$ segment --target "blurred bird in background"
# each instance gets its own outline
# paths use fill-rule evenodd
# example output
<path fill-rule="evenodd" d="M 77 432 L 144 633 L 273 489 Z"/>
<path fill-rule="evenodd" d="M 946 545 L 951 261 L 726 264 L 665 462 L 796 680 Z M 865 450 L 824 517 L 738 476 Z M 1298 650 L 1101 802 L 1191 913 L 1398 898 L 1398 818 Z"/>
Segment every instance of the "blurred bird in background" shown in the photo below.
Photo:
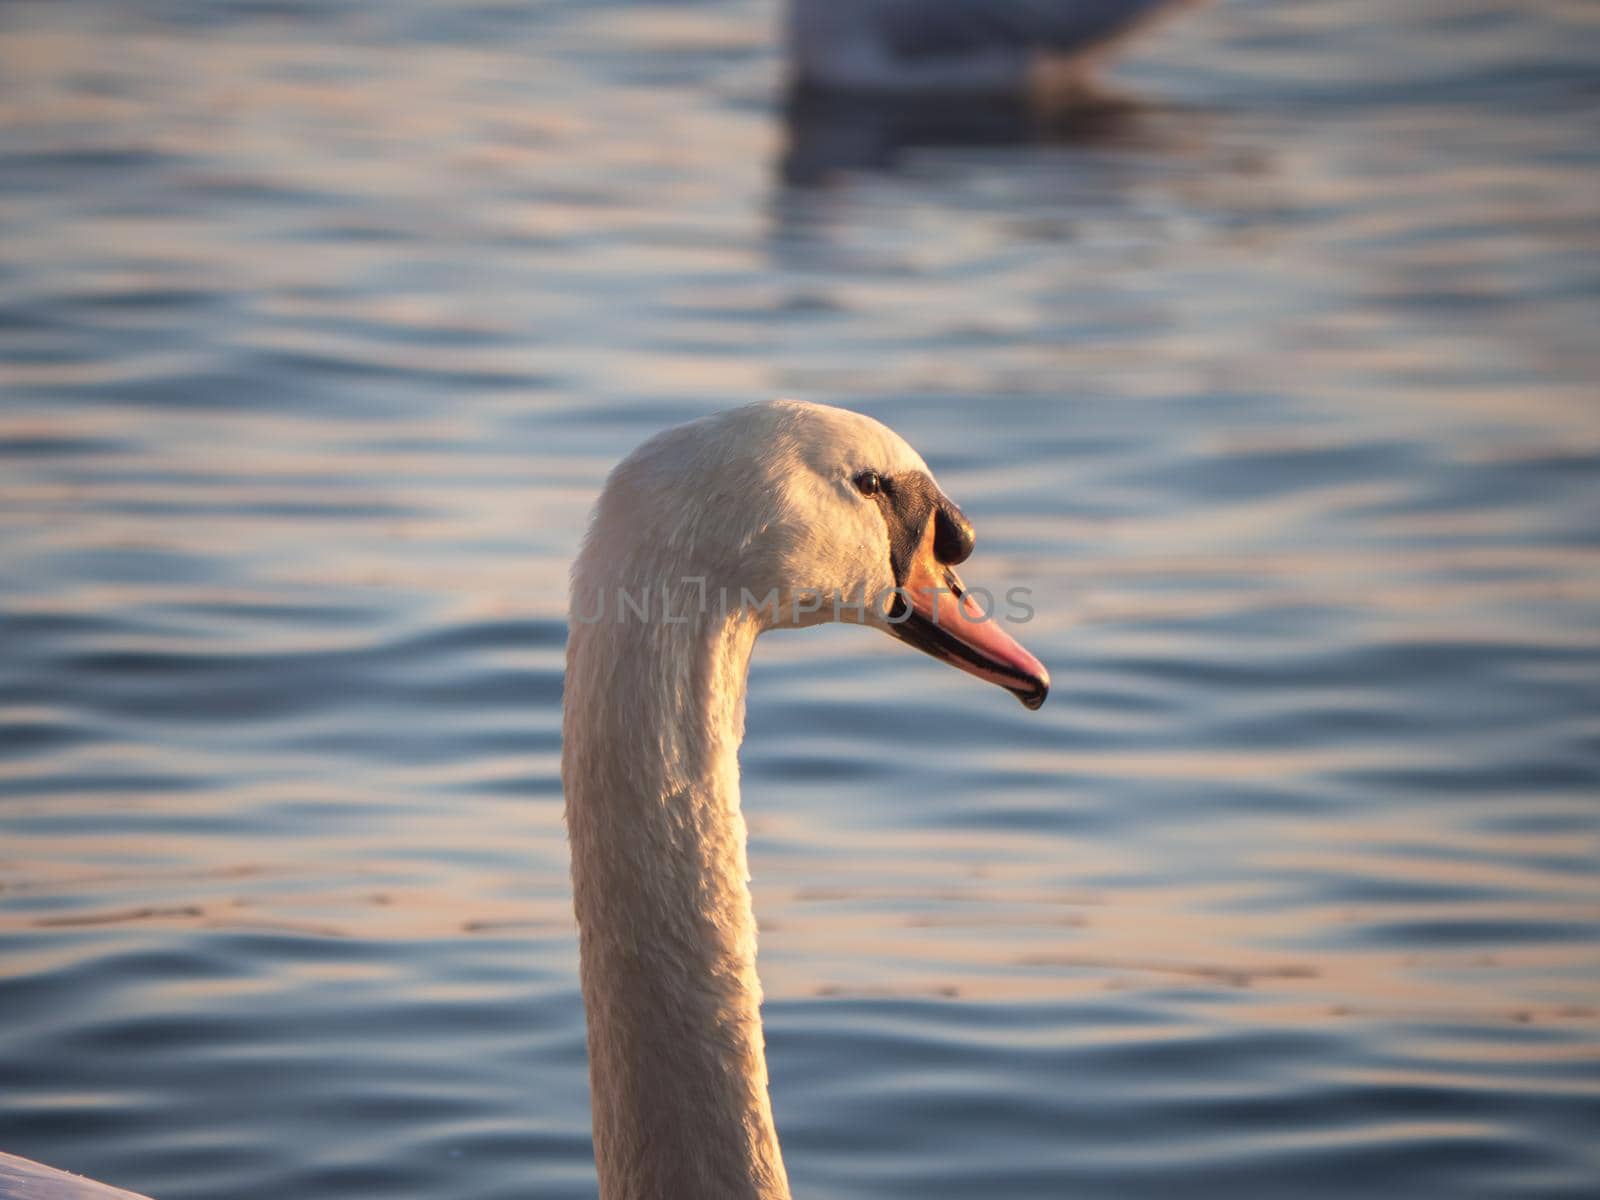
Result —
<path fill-rule="evenodd" d="M 789 0 L 789 39 L 792 77 L 797 87 L 845 91 L 1014 94 L 1028 91 L 1054 99 L 1085 86 L 1095 67 L 1131 36 L 1165 16 L 1196 6 L 1205 0 Z"/>
<path fill-rule="evenodd" d="M 823 183 L 841 171 L 890 169 L 907 149 L 925 146 L 1013 145 L 1043 140 L 1086 144 L 1130 136 L 1144 106 L 1097 83 L 1096 71 L 1135 36 L 1166 17 L 1200 6 L 1206 0 L 789 0 L 790 91 L 786 113 L 788 138 L 780 169 L 786 183 L 803 186 Z"/>

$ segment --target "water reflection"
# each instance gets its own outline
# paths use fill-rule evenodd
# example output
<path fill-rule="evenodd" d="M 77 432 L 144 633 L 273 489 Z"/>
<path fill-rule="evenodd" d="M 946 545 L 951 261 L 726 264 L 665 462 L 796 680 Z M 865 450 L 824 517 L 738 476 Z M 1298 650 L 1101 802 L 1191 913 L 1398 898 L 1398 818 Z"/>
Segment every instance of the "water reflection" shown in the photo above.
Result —
<path fill-rule="evenodd" d="M 786 141 L 780 164 L 781 179 L 791 186 L 818 186 L 847 173 L 894 169 L 918 151 L 1033 146 L 1148 146 L 1154 137 L 1153 109 L 1110 91 L 1078 97 L 1062 106 L 1043 106 L 1027 96 L 938 94 L 910 96 L 842 92 L 803 88 L 790 91 L 785 107 Z"/>

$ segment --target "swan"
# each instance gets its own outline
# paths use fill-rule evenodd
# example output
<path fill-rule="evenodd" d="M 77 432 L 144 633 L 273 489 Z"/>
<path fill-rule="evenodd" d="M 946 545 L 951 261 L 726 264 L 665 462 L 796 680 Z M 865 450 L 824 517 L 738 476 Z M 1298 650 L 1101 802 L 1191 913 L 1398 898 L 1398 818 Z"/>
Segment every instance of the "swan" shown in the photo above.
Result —
<path fill-rule="evenodd" d="M 737 758 L 743 731 L 747 670 L 755 640 L 762 632 L 839 620 L 872 626 L 1013 693 L 1031 709 L 1043 703 L 1050 685 L 1046 669 L 978 606 L 953 570 L 974 548 L 974 530 L 911 447 L 881 423 L 844 409 L 780 400 L 723 412 L 658 434 L 620 463 L 606 481 L 572 571 L 561 762 L 589 1050 L 594 1146 L 602 1200 L 787 1200 L 789 1190 L 770 1108 Z"/>
<path fill-rule="evenodd" d="M 1123 42 L 1153 21 L 1206 0 L 790 0 L 788 14 L 789 58 L 793 82 L 800 87 L 876 92 L 1010 93 L 1029 91 L 1060 100 L 1084 90 L 1092 70 Z"/>
<path fill-rule="evenodd" d="M 738 769 L 748 662 L 759 633 L 838 620 L 871 625 L 1040 707 L 1050 690 L 1047 670 L 986 614 L 953 570 L 974 550 L 974 530 L 913 449 L 884 425 L 849 410 L 778 400 L 717 414 L 658 434 L 617 466 L 603 488 L 572 574 L 561 760 L 589 1051 L 595 1152 L 602 1200 L 786 1200 L 789 1193 L 769 1100 Z M 0 1152 L 0 1200 L 143 1200 L 147 1198 Z"/>

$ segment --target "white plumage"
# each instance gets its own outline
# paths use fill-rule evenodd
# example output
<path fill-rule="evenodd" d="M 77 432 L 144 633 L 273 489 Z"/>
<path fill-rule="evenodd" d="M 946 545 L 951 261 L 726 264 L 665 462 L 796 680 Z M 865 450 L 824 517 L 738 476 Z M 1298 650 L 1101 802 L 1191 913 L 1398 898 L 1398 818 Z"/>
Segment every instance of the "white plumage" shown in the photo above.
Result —
<path fill-rule="evenodd" d="M 562 759 L 591 1063 L 595 1147 L 603 1200 L 784 1200 L 789 1194 L 769 1103 L 738 770 L 747 669 L 756 638 L 768 629 L 836 619 L 830 603 L 808 612 L 803 592 L 874 596 L 917 574 L 906 545 L 960 587 L 948 564 L 970 551 L 971 529 L 935 486 L 917 453 L 878 422 L 843 410 L 780 402 L 740 409 L 670 430 L 644 445 L 611 473 L 573 572 Z M 1042 667 L 1004 635 L 990 631 L 968 637 L 975 661 L 950 661 L 1008 686 L 1036 707 L 1049 683 Z M 642 619 L 604 602 L 619 589 L 667 601 Z M 778 599 L 771 609 L 718 604 L 722 591 Z M 886 616 L 870 607 L 838 615 L 896 632 Z"/>
<path fill-rule="evenodd" d="M 142 1196 L 8 1154 L 0 1151 L 0 1200 L 148 1200 Z"/>
<path fill-rule="evenodd" d="M 1156 19 L 1205 0 L 789 0 L 790 71 L 799 85 L 850 90 L 900 92 L 1017 92 L 1038 84 L 1040 73 L 1084 75 L 1121 42 Z"/>

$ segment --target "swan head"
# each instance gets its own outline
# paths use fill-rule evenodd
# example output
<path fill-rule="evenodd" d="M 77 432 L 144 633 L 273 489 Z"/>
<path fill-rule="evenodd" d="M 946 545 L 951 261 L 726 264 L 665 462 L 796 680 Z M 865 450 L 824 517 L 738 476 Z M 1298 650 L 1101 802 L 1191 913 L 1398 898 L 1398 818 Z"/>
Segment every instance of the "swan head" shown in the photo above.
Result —
<path fill-rule="evenodd" d="M 1049 691 L 1045 667 L 1004 631 L 999 604 L 979 605 L 954 570 L 974 551 L 975 529 L 940 488 L 920 455 L 894 432 L 873 419 L 844 409 L 792 401 L 774 401 L 726 411 L 663 432 L 620 463 L 607 482 L 574 574 L 574 609 L 589 603 L 581 594 L 610 586 L 651 588 L 680 617 L 685 609 L 748 611 L 764 630 L 839 621 L 871 625 L 957 668 L 1010 690 L 1029 708 L 1039 708 Z"/>

